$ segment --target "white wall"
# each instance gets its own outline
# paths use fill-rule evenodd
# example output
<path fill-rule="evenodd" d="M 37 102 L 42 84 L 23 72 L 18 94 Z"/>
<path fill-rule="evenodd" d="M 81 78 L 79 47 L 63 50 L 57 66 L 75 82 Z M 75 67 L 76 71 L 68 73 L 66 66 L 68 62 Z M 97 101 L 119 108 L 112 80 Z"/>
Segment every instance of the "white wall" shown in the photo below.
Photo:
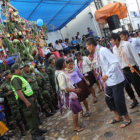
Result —
<path fill-rule="evenodd" d="M 77 32 L 80 32 L 81 37 L 83 34 L 87 34 L 87 27 L 90 27 L 94 32 L 94 34 L 99 36 L 100 37 L 102 36 L 101 33 L 99 26 L 95 19 L 94 14 L 96 10 L 94 3 L 94 2 L 86 8 L 72 20 L 64 27 L 61 29 L 62 30 L 57 32 L 51 33 L 49 33 L 48 38 L 49 39 L 48 42 L 55 42 L 55 40 L 65 38 L 69 38 L 71 40 L 72 37 L 76 35 Z M 129 1 L 123 0 L 102 0 L 103 4 L 104 5 L 108 4 L 112 2 L 117 1 L 115 2 L 127 3 L 128 9 L 129 11 L 131 8 L 129 9 L 129 4 L 127 2 Z M 129 23 L 130 23 L 129 17 L 128 17 L 124 19 L 124 22 L 126 26 L 126 30 L 128 28 L 127 25 Z M 92 19 L 90 15 L 89 16 L 90 11 L 92 13 L 93 17 Z M 137 22 L 139 22 L 139 18 L 136 23 L 136 20 L 135 23 L 135 29 L 137 25 Z M 134 28 L 134 22 L 130 16 L 131 21 L 133 21 L 132 24 Z M 123 25 L 123 21 L 121 20 L 122 25 Z M 62 34 L 61 36 L 60 31 Z"/>
<path fill-rule="evenodd" d="M 94 16 L 95 8 L 94 3 L 93 3 L 86 8 L 80 13 L 64 27 L 59 31 L 53 32 L 48 33 L 48 41 L 46 42 L 50 43 L 50 42 L 54 43 L 56 40 L 61 39 L 69 38 L 71 41 L 71 39 L 74 35 L 75 37 L 77 32 L 80 32 L 81 38 L 82 36 L 83 35 L 88 33 L 87 28 L 89 27 L 93 30 L 95 35 L 101 36 L 101 34 L 97 23 Z M 93 17 L 92 19 L 90 15 L 88 14 L 91 13 L 92 13 Z"/>
<path fill-rule="evenodd" d="M 138 4 L 137 6 L 136 0 L 130 1 L 131 0 L 127 0 L 128 9 L 130 12 L 129 11 L 130 14 L 134 29 L 138 29 L 138 26 L 136 25 L 140 24 L 140 9 L 138 9 Z M 133 13 L 134 12 L 136 12 L 138 16 L 139 17 L 135 17 Z M 140 0 L 137 0 L 137 1 L 139 5 L 140 8 Z"/>
<path fill-rule="evenodd" d="M 96 22 L 94 18 L 95 17 L 91 18 L 91 16 L 89 14 L 90 11 L 94 17 L 94 12 L 93 14 L 89 5 L 87 8 L 86 8 L 78 15 L 63 28 L 61 29 L 62 35 L 63 33 L 64 38 L 68 38 L 70 39 L 74 36 L 76 36 L 76 33 L 79 32 L 80 32 L 80 34 L 81 36 L 88 33 L 87 31 L 87 27 L 89 27 L 93 30 L 95 35 L 98 35 L 99 30 L 98 32 L 97 29 L 94 23 L 95 22 Z"/>
<path fill-rule="evenodd" d="M 140 17 L 136 17 L 138 18 L 135 17 L 131 19 L 133 20 L 132 21 L 134 24 L 134 29 L 137 30 L 138 28 L 138 23 L 140 26 Z"/>
<path fill-rule="evenodd" d="M 97 36 L 102 37 L 101 31 L 98 23 L 95 18 L 95 16 L 96 8 L 94 3 L 91 3 L 91 5 L 89 7 L 91 11 L 91 12 L 93 15 L 93 16 L 92 20 L 96 30 L 97 34 Z"/>
<path fill-rule="evenodd" d="M 53 43 L 54 44 L 56 40 L 62 39 L 62 36 L 59 30 L 55 32 L 49 32 L 48 34 L 48 38 L 47 43 Z"/>

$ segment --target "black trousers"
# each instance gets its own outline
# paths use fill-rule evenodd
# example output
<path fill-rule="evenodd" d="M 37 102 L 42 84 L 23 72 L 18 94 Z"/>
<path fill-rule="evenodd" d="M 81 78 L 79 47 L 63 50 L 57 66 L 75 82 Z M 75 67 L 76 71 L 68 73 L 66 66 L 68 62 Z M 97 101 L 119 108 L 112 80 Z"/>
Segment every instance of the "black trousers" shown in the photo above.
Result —
<path fill-rule="evenodd" d="M 76 46 L 77 51 L 81 50 L 80 49 L 80 45 L 78 43 Z"/>
<path fill-rule="evenodd" d="M 134 91 L 133 90 L 131 84 L 133 85 L 136 92 L 139 97 L 140 97 L 140 77 L 136 74 L 138 73 L 133 72 L 135 73 L 132 73 L 129 67 L 127 67 L 123 69 L 123 72 L 126 78 L 125 87 L 126 90 L 128 94 L 131 99 L 135 99 Z M 135 66 L 133 67 L 139 72 L 138 68 Z"/>
<path fill-rule="evenodd" d="M 120 116 L 126 115 L 128 113 L 127 111 L 126 102 L 125 104 L 124 89 L 124 82 L 121 83 L 114 86 L 106 86 L 106 95 L 105 100 L 107 105 L 111 111 L 116 111 L 118 112 Z"/>

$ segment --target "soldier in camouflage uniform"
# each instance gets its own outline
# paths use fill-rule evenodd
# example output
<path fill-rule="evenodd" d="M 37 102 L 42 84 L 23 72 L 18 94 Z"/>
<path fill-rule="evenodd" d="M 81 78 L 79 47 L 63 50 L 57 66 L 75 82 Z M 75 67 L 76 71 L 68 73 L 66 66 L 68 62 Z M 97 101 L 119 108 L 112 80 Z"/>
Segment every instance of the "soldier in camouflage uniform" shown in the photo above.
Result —
<path fill-rule="evenodd" d="M 56 88 L 55 77 L 55 58 L 53 57 L 54 58 L 50 58 L 49 61 L 49 65 L 47 69 L 47 73 L 49 77 L 50 83 L 52 87 L 53 93 L 53 95 L 55 99 L 56 107 L 58 105 L 58 101 L 56 92 Z"/>
<path fill-rule="evenodd" d="M 37 104 L 39 104 L 43 112 L 45 112 L 46 117 L 52 116 L 53 114 L 48 112 L 48 110 L 47 112 L 48 106 L 45 102 L 41 93 L 37 82 L 36 75 L 35 74 L 30 72 L 30 68 L 29 64 L 25 64 L 24 66 L 24 70 L 22 75 L 29 83 L 32 88 L 33 91 L 36 99 Z M 39 120 L 40 122 L 40 119 Z"/>
<path fill-rule="evenodd" d="M 12 65 L 11 70 L 14 76 L 10 77 L 10 83 L 12 87 L 12 89 L 15 95 L 16 101 L 17 99 L 18 104 L 21 108 L 21 110 L 25 119 L 27 125 L 30 131 L 32 138 L 32 140 L 44 140 L 45 138 L 45 137 L 41 135 L 44 135 L 42 134 L 47 132 L 47 130 L 43 130 L 39 129 L 39 124 L 36 112 L 36 107 L 34 94 L 32 89 L 30 85 L 26 79 L 21 76 L 22 72 L 22 68 L 24 67 L 17 64 L 13 64 L 15 65 Z"/>
<path fill-rule="evenodd" d="M 17 100 L 16 102 L 15 96 L 12 90 L 9 79 L 9 75 L 11 75 L 11 72 L 8 70 L 4 72 L 3 77 L 4 75 L 6 79 L 2 85 L 1 84 L 0 91 L 0 97 L 3 97 L 7 99 L 9 107 L 10 107 L 11 114 L 12 116 L 12 120 L 15 120 L 16 121 L 16 125 L 17 125 L 20 131 L 22 136 L 25 136 L 24 125 L 22 124 L 26 122 L 23 121 L 23 118 L 21 114 L 19 106 L 17 104 Z"/>
<path fill-rule="evenodd" d="M 56 113 L 56 111 L 54 111 L 58 108 L 57 107 L 54 96 L 53 97 L 52 87 L 50 83 L 48 75 L 45 71 L 45 67 L 42 65 L 40 66 L 38 67 L 40 68 L 38 68 L 40 72 L 39 75 L 40 73 L 40 85 L 42 94 L 44 99 L 48 104 L 49 107 L 51 111 L 52 112 Z"/>

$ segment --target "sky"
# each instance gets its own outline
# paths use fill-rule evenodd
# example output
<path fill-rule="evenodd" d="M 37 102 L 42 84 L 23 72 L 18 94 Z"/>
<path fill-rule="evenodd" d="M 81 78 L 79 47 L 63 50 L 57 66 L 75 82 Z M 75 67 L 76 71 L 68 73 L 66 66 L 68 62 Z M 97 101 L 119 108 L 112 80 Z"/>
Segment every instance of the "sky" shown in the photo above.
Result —
<path fill-rule="evenodd" d="M 138 7 L 136 1 L 136 0 L 130 0 L 126 0 L 128 5 L 129 10 L 132 11 L 138 11 Z M 140 0 L 137 0 L 138 2 L 139 4 L 139 8 L 140 6 Z"/>

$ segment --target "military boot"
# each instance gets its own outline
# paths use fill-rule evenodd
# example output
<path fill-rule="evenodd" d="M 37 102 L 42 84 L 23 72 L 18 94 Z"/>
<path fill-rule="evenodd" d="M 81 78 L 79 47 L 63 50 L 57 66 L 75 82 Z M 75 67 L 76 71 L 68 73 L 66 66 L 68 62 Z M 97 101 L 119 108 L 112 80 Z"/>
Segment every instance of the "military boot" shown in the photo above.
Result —
<path fill-rule="evenodd" d="M 49 105 L 49 107 L 51 111 L 51 113 L 55 114 L 56 112 L 56 111 L 53 105 Z"/>
<path fill-rule="evenodd" d="M 25 136 L 25 131 L 22 124 L 17 123 L 17 125 L 21 133 L 21 136 Z"/>
<path fill-rule="evenodd" d="M 36 135 L 32 135 L 32 140 L 45 140 L 45 137 L 44 136 Z"/>
<path fill-rule="evenodd" d="M 46 117 L 49 117 L 54 115 L 56 113 L 48 112 L 46 109 L 45 113 Z"/>

